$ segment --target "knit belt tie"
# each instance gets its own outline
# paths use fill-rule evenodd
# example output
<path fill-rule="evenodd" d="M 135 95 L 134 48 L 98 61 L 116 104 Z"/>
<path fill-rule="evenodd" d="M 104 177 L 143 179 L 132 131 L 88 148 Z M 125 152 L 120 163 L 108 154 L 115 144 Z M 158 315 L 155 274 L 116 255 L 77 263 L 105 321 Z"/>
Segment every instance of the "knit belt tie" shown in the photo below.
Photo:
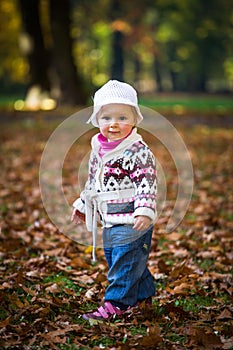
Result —
<path fill-rule="evenodd" d="M 135 193 L 133 189 L 126 189 L 122 190 L 118 190 L 114 191 L 102 192 L 99 193 L 95 191 L 86 191 L 85 200 L 86 225 L 88 231 L 92 232 L 92 238 L 93 242 L 92 255 L 93 261 L 96 261 L 96 257 L 97 235 L 97 230 L 98 214 L 98 210 L 100 206 L 99 204 L 106 201 L 111 200 L 116 200 L 129 198 L 133 197 Z"/>

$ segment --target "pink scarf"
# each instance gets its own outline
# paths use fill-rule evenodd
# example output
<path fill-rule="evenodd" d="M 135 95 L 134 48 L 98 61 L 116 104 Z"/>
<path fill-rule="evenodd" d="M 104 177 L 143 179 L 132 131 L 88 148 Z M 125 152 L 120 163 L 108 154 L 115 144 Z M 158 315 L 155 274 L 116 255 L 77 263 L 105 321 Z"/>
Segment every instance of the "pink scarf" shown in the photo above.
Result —
<path fill-rule="evenodd" d="M 116 147 L 125 139 L 132 133 L 130 132 L 127 136 L 121 139 L 114 141 L 109 142 L 105 136 L 102 135 L 104 134 L 99 133 L 97 137 L 99 144 L 100 142 L 100 147 L 99 154 L 101 158 L 108 152 L 112 150 Z"/>

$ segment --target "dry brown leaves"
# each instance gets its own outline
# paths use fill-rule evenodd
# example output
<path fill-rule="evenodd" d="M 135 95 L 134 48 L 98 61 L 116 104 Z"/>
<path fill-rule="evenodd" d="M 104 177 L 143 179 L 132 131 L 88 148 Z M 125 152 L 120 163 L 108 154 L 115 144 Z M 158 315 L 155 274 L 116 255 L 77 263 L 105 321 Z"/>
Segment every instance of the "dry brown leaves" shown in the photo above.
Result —
<path fill-rule="evenodd" d="M 168 172 L 168 190 L 169 200 L 162 215 L 155 227 L 149 266 L 156 279 L 157 293 L 151 308 L 144 305 L 127 313 L 123 318 L 104 323 L 87 324 L 79 317 L 84 311 L 96 306 L 102 299 L 106 285 L 107 266 L 101 250 L 98 251 L 98 262 L 95 266 L 91 262 L 91 252 L 63 235 L 51 224 L 44 211 L 41 201 L 38 183 L 38 166 L 45 142 L 53 128 L 44 122 L 31 124 L 6 124 L 2 129 L 0 195 L 1 199 L 0 266 L 1 279 L 0 290 L 0 349 L 121 349 L 233 349 L 232 292 L 232 233 L 233 229 L 232 218 L 232 157 L 231 130 L 216 129 L 199 126 L 192 129 L 180 128 L 193 160 L 195 176 L 195 189 L 189 211 L 179 228 L 174 233 L 166 234 L 165 227 L 169 214 L 174 204 L 176 184 L 175 168 L 171 165 L 165 164 Z M 67 157 L 67 177 L 66 182 L 73 181 L 73 166 L 72 157 Z M 161 159 L 167 159 L 164 149 L 158 146 L 156 151 Z"/>

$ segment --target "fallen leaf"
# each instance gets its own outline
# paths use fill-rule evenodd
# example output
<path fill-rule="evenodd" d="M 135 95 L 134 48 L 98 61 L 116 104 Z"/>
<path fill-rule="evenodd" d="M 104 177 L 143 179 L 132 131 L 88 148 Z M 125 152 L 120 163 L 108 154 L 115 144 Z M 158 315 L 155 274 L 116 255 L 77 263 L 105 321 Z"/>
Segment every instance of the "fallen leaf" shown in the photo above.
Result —
<path fill-rule="evenodd" d="M 226 309 L 224 309 L 219 316 L 215 317 L 220 320 L 229 319 L 233 320 L 232 314 L 230 310 Z"/>

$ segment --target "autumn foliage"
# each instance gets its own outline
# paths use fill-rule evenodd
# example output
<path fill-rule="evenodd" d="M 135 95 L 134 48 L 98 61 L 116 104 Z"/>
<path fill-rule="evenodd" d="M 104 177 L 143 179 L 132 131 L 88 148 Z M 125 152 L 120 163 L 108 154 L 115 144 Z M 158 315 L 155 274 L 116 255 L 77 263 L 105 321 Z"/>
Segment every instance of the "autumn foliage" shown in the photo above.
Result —
<path fill-rule="evenodd" d="M 100 323 L 96 322 L 89 323 L 81 319 L 80 315 L 86 311 L 96 307 L 103 297 L 107 282 L 106 278 L 107 266 L 101 249 L 97 251 L 98 261 L 95 265 L 91 260 L 91 250 L 87 247 L 78 244 L 59 232 L 46 215 L 41 200 L 38 179 L 38 168 L 45 142 L 54 128 L 54 123 L 30 118 L 23 122 L 3 124 L 1 128 L 1 166 L 0 195 L 1 199 L 0 266 L 0 349 L 7 349 L 160 349 L 172 349 L 176 350 L 193 349 L 233 349 L 232 289 L 232 228 L 232 186 L 232 129 L 204 125 L 183 126 L 177 123 L 177 128 L 183 137 L 191 155 L 194 168 L 195 184 L 193 196 L 189 210 L 180 226 L 174 232 L 167 234 L 165 228 L 175 199 L 176 179 L 173 165 L 166 161 L 168 192 L 168 199 L 162 214 L 155 226 L 149 264 L 150 269 L 155 278 L 157 293 L 151 306 L 142 305 L 138 308 L 133 308 L 121 318 Z M 67 157 L 67 183 L 73 180 L 72 173 L 74 166 L 71 157 Z M 156 150 L 161 158 L 168 159 L 162 146 Z"/>

